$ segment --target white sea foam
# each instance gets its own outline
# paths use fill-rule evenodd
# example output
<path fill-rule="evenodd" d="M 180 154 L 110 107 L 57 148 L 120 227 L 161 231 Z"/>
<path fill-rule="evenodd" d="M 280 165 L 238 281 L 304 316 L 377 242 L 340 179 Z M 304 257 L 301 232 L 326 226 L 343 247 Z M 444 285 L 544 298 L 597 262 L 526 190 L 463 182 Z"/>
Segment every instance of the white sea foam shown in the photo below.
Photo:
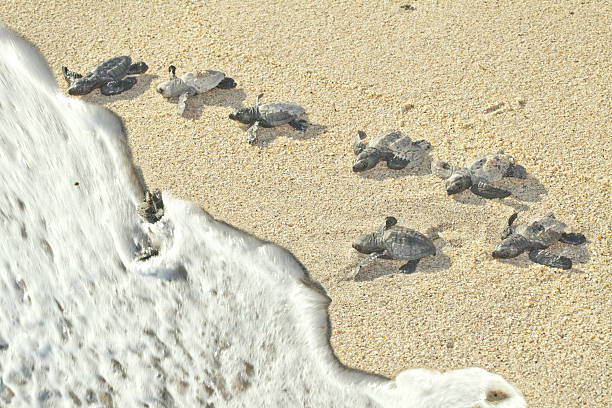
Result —
<path fill-rule="evenodd" d="M 143 195 L 143 186 L 132 164 L 121 120 L 107 110 L 61 94 L 45 61 L 32 46 L 0 25 L 0 345 L 0 407 L 112 406 L 117 407 L 449 407 L 525 407 L 519 393 L 500 377 L 477 368 L 438 373 L 422 369 L 404 371 L 393 381 L 345 367 L 336 360 L 328 342 L 328 299 L 295 258 L 282 248 L 255 238 L 215 220 L 198 207 L 164 193 L 165 215 L 161 221 L 148 225 L 137 216 L 136 208 Z M 140 247 L 158 247 L 160 254 L 143 262 L 134 261 Z"/>

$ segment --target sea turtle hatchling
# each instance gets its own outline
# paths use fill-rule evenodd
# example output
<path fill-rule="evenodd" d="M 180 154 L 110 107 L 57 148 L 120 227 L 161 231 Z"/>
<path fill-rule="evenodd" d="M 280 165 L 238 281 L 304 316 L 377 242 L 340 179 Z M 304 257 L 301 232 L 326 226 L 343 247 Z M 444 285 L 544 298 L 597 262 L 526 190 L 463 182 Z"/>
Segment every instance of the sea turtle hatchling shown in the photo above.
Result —
<path fill-rule="evenodd" d="M 554 254 L 547 250 L 548 247 L 554 244 L 558 241 L 573 245 L 579 245 L 585 243 L 586 239 L 583 234 L 575 233 L 564 233 L 566 225 L 555 218 L 553 214 L 549 214 L 543 217 L 537 217 L 532 219 L 527 223 L 514 228 L 513 223 L 516 219 L 519 213 L 514 213 L 508 220 L 508 224 L 502 235 L 502 241 L 497 244 L 492 254 L 493 258 L 500 259 L 514 258 L 529 249 L 529 259 L 536 263 L 560 269 L 572 269 L 572 260 L 567 257 Z"/>
<path fill-rule="evenodd" d="M 426 152 L 431 149 L 431 144 L 424 140 L 412 141 L 409 136 L 405 135 L 398 131 L 394 130 L 385 133 L 373 139 L 366 145 L 363 141 L 366 137 L 366 133 L 362 131 L 358 131 L 358 135 L 354 138 L 353 149 L 356 156 L 354 160 L 353 167 L 353 172 L 360 172 L 371 169 L 377 165 L 379 161 L 386 161 L 387 165 L 390 169 L 398 170 L 408 167 L 412 168 L 422 162 Z"/>
<path fill-rule="evenodd" d="M 409 261 L 399 268 L 403 273 L 410 273 L 414 272 L 420 259 L 427 256 L 436 254 L 436 249 L 431 239 L 423 234 L 408 228 L 397 226 L 397 219 L 393 217 L 386 217 L 385 222 L 376 232 L 363 235 L 357 238 L 352 246 L 360 253 L 369 254 L 356 268 L 354 276 L 357 276 L 361 268 L 373 260 L 379 257 L 383 259 L 401 259 Z"/>
<path fill-rule="evenodd" d="M 89 93 L 95 89 L 100 88 L 101 93 L 108 96 L 118 94 L 132 88 L 137 81 L 135 77 L 129 77 L 122 79 L 127 75 L 141 74 L 147 71 L 148 67 L 144 62 L 140 62 L 132 64 L 130 56 L 118 56 L 105 61 L 99 64 L 83 76 L 70 70 L 66 67 L 62 67 L 63 76 L 69 85 L 68 93 L 71 95 L 84 95 Z"/>
<path fill-rule="evenodd" d="M 257 131 L 259 126 L 266 128 L 274 127 L 289 123 L 295 130 L 305 131 L 307 127 L 307 121 L 299 118 L 306 113 L 304 108 L 292 103 L 282 102 L 259 105 L 259 101 L 263 93 L 257 96 L 254 107 L 240 108 L 235 110 L 229 114 L 229 118 L 245 124 L 249 124 L 250 126 L 247 131 L 247 140 L 249 144 L 253 144 L 257 137 Z"/>
<path fill-rule="evenodd" d="M 495 187 L 491 184 L 499 181 L 504 177 L 511 177 L 524 179 L 527 175 L 525 168 L 514 163 L 512 158 L 501 151 L 475 159 L 464 167 L 456 167 L 441 161 L 432 161 L 431 168 L 432 173 L 446 180 L 445 183 L 446 190 L 449 195 L 456 194 L 469 188 L 475 194 L 487 199 L 508 197 L 511 193 L 509 191 Z"/>
<path fill-rule="evenodd" d="M 138 214 L 145 220 L 150 223 L 154 223 L 158 221 L 163 217 L 164 213 L 164 206 L 161 193 L 158 189 L 152 192 L 146 191 L 143 201 L 139 203 L 137 210 Z"/>
<path fill-rule="evenodd" d="M 226 77 L 223 72 L 211 70 L 189 72 L 178 78 L 175 73 L 176 69 L 174 65 L 169 66 L 170 79 L 157 86 L 156 90 L 166 98 L 179 97 L 178 104 L 178 113 L 182 115 L 186 107 L 186 102 L 189 96 L 197 95 L 208 91 L 214 88 L 229 89 L 233 88 L 237 85 L 232 78 Z"/>

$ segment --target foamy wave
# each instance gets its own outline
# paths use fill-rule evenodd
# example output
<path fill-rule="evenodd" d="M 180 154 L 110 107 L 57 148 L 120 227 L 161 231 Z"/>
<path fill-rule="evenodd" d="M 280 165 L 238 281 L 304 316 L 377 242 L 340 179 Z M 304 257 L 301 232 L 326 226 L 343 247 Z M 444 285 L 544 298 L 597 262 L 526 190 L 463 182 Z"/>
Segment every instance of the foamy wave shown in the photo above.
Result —
<path fill-rule="evenodd" d="M 62 95 L 46 62 L 34 48 L 8 30 L 0 26 L 0 232 L 3 238 L 0 250 L 0 406 L 76 406 L 80 405 L 172 407 L 440 407 L 525 407 L 521 394 L 500 377 L 476 368 L 441 373 L 425 370 L 406 370 L 392 380 L 344 367 L 335 357 L 329 345 L 328 297 L 291 253 L 217 221 L 196 206 L 164 194 L 165 216 L 155 224 L 146 224 L 137 215 L 136 206 L 144 191 L 131 160 L 121 120 L 109 111 Z M 157 248 L 160 254 L 145 261 L 135 261 L 139 249 L 150 246 Z"/>

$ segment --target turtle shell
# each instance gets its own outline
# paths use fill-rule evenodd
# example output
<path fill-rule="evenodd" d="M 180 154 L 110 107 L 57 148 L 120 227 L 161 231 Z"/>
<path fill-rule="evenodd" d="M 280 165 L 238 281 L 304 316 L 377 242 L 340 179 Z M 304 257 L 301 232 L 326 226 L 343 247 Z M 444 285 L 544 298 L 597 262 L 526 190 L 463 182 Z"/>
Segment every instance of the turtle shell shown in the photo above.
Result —
<path fill-rule="evenodd" d="M 396 130 L 392 130 L 381 135 L 375 138 L 368 144 L 367 148 L 377 150 L 382 158 L 386 157 L 397 158 L 410 162 L 412 166 L 418 165 L 423 158 L 423 153 L 431 147 L 426 141 L 413 142 L 410 137 Z"/>
<path fill-rule="evenodd" d="M 387 151 L 391 152 L 396 151 L 401 151 L 405 150 L 410 147 L 412 143 L 411 139 L 407 136 L 398 131 L 393 130 L 385 133 L 372 139 L 368 146 L 383 151 Z"/>
<path fill-rule="evenodd" d="M 279 102 L 275 103 L 268 103 L 258 106 L 260 118 L 264 121 L 266 126 L 278 126 L 289 122 L 297 118 L 305 113 L 305 109 L 298 105 L 284 102 Z"/>
<path fill-rule="evenodd" d="M 501 180 L 508 171 L 512 164 L 511 157 L 500 152 L 492 154 L 488 154 L 469 163 L 466 167 L 471 171 L 473 175 L 479 178 L 482 178 L 491 183 L 493 183 Z"/>
<path fill-rule="evenodd" d="M 393 227 L 384 232 L 382 240 L 384 247 L 388 252 L 390 258 L 397 259 L 413 260 L 420 259 L 426 256 L 435 254 L 436 250 L 435 246 L 431 240 L 424 235 L 411 229 L 403 227 Z"/>
<path fill-rule="evenodd" d="M 529 223 L 523 224 L 516 228 L 515 233 L 520 234 L 532 243 L 534 247 L 545 248 L 557 242 L 561 237 L 565 229 L 566 225 L 555 218 L 553 214 L 549 214 L 543 217 L 535 218 L 531 219 Z"/>
<path fill-rule="evenodd" d="M 206 70 L 204 71 L 198 71 L 195 75 L 191 72 L 185 74 L 182 78 L 185 82 L 193 86 L 201 93 L 206 92 L 214 88 L 225 78 L 225 74 L 223 72 L 211 70 Z M 190 74 L 192 75 L 188 78 L 185 77 Z"/>
<path fill-rule="evenodd" d="M 132 63 L 131 61 L 131 57 L 127 56 L 118 56 L 105 61 L 99 64 L 90 71 L 90 74 L 103 78 L 109 79 L 116 80 L 122 79 L 127 74 Z"/>

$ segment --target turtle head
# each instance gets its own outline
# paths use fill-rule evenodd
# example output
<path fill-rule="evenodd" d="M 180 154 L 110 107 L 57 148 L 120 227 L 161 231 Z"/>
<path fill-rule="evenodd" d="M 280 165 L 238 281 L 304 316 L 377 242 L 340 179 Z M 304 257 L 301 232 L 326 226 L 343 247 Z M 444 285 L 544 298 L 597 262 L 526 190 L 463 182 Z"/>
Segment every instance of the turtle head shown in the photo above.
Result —
<path fill-rule="evenodd" d="M 471 187 L 472 183 L 471 175 L 458 173 L 453 173 L 450 177 L 446 179 L 445 183 L 445 187 L 448 195 L 456 194 L 465 190 Z"/>
<path fill-rule="evenodd" d="M 375 151 L 373 151 L 369 148 L 365 148 L 362 152 L 355 157 L 352 170 L 355 172 L 360 172 L 371 169 L 379 162 L 379 158 Z"/>
<path fill-rule="evenodd" d="M 252 108 L 238 108 L 240 109 L 236 109 L 231 113 L 229 114 L 229 118 L 236 121 L 241 122 L 239 123 L 249 124 L 253 121 L 254 117 L 254 113 Z"/>
<path fill-rule="evenodd" d="M 87 77 L 79 78 L 73 80 L 68 89 L 68 93 L 71 95 L 85 95 L 92 91 L 95 86 L 97 82 L 95 79 Z"/>
<path fill-rule="evenodd" d="M 521 254 L 526 249 L 526 245 L 522 241 L 526 241 L 522 236 L 513 234 L 508 237 L 504 239 L 496 245 L 492 254 L 493 258 L 500 259 L 504 259 L 513 258 Z"/>
<path fill-rule="evenodd" d="M 372 233 L 359 236 L 351 246 L 359 252 L 364 254 L 368 254 L 374 252 L 378 252 L 384 250 L 384 249 L 380 244 L 377 233 Z"/>
<path fill-rule="evenodd" d="M 397 218 L 390 216 L 385 218 L 384 224 L 376 232 L 368 234 L 363 235 L 357 238 L 352 245 L 354 249 L 361 253 L 368 254 L 374 252 L 379 252 L 385 249 L 381 242 L 385 231 L 391 228 L 397 224 Z"/>
<path fill-rule="evenodd" d="M 157 86 L 156 91 L 166 98 L 176 97 L 188 91 L 188 87 L 181 78 L 176 77 L 174 74 L 174 70 L 171 70 L 171 79 L 162 83 Z M 171 68 L 175 68 L 172 65 Z"/>

